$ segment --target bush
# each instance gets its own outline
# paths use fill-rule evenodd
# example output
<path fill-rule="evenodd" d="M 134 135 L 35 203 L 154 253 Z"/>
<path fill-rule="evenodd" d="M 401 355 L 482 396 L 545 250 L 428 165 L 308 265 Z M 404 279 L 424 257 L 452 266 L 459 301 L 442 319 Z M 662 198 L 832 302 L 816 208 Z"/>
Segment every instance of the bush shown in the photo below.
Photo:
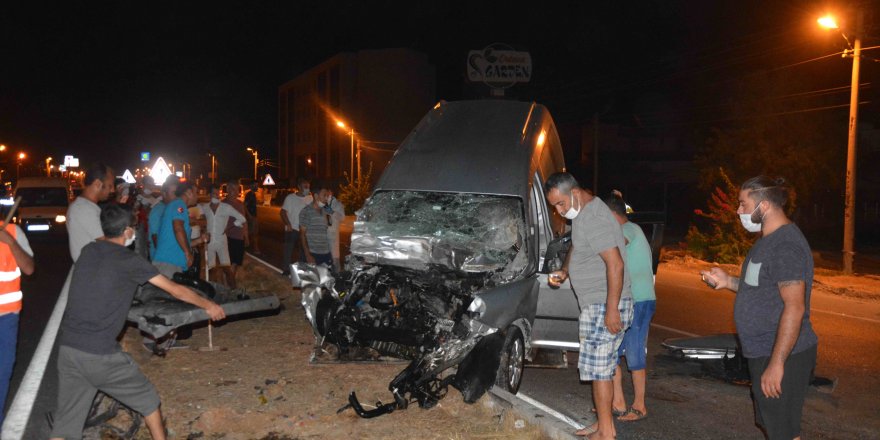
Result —
<path fill-rule="evenodd" d="M 694 211 L 696 215 L 707 220 L 707 232 L 701 231 L 699 227 L 693 224 L 689 228 L 686 238 L 688 250 L 694 257 L 721 264 L 739 264 L 754 242 L 755 236 L 744 229 L 736 212 L 738 202 L 739 188 L 733 184 L 723 169 L 719 169 L 719 182 L 707 203 L 706 211 L 699 209 Z"/>
<path fill-rule="evenodd" d="M 371 174 L 372 176 L 372 162 L 366 173 L 361 174 L 358 178 L 352 180 L 348 173 L 344 173 L 347 183 L 341 186 L 338 198 L 345 207 L 346 215 L 351 215 L 362 208 L 372 189 Z"/>

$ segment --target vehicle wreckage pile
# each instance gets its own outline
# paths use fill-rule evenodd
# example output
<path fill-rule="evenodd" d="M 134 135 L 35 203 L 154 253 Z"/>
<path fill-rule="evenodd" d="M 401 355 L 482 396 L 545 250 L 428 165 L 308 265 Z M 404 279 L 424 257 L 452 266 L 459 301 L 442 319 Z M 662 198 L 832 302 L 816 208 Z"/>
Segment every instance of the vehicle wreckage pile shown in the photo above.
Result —
<path fill-rule="evenodd" d="M 365 410 L 352 391 L 348 404 L 362 417 L 369 418 L 406 408 L 412 401 L 424 408 L 431 408 L 444 396 L 450 384 L 461 390 L 466 402 L 476 401 L 495 382 L 503 339 L 498 329 L 480 321 L 481 307 L 475 294 L 516 277 L 525 266 L 520 208 L 518 202 L 508 198 L 463 194 L 441 194 L 394 191 L 376 194 L 360 214 L 352 238 L 351 271 L 333 275 L 323 266 L 298 265 L 294 284 L 301 287 L 306 316 L 313 325 L 319 350 L 334 350 L 339 359 L 350 359 L 359 355 L 370 357 L 385 356 L 408 360 L 410 364 L 388 385 L 395 402 L 377 405 L 377 409 Z M 441 374 L 457 365 L 457 372 L 440 379 Z"/>

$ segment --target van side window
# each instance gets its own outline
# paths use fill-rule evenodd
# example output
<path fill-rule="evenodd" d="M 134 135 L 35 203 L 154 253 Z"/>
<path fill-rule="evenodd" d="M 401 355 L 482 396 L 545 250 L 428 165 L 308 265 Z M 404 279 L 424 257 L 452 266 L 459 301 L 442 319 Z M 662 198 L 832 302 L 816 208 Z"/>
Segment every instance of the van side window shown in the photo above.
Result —
<path fill-rule="evenodd" d="M 539 251 L 538 255 L 543 259 L 549 242 L 553 237 L 550 226 L 550 222 L 547 209 L 547 204 L 544 197 L 543 184 L 543 180 L 537 171 L 534 176 L 534 183 L 532 187 L 531 201 L 532 207 L 537 217 L 535 223 L 537 230 Z"/>

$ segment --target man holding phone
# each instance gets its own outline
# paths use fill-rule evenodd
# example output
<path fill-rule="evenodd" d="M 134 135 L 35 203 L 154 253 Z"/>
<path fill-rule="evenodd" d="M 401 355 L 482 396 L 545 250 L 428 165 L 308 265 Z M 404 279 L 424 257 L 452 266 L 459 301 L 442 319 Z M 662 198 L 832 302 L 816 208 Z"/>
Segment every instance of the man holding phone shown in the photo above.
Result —
<path fill-rule="evenodd" d="M 800 438 L 802 410 L 805 396 L 816 361 L 818 340 L 810 321 L 810 300 L 814 267 L 811 250 L 801 231 L 785 214 L 784 208 L 789 198 L 789 188 L 784 179 L 759 176 L 746 181 L 741 187 L 737 212 L 744 228 L 751 232 L 760 233 L 761 237 L 749 251 L 743 263 L 741 277 L 734 277 L 717 267 L 701 272 L 704 282 L 715 289 L 727 289 L 737 292 L 734 309 L 735 321 L 744 356 L 747 360 L 752 381 L 752 395 L 755 402 L 756 422 L 763 427 L 771 440 Z"/>

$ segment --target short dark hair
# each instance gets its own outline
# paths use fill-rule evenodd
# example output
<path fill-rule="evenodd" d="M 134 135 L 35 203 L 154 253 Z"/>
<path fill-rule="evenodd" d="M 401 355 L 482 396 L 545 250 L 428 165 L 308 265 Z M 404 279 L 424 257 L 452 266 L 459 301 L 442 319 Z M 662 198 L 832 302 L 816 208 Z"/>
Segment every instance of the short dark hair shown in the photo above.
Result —
<path fill-rule="evenodd" d="M 330 186 L 328 185 L 326 181 L 321 180 L 317 180 L 313 182 L 310 182 L 310 191 L 315 194 L 319 193 L 322 190 L 331 190 Z"/>
<path fill-rule="evenodd" d="M 170 191 L 171 187 L 175 187 L 180 184 L 180 178 L 175 175 L 171 175 L 173 176 L 168 176 L 162 185 L 162 192 L 164 193 L 168 191 Z"/>
<path fill-rule="evenodd" d="M 625 218 L 627 217 L 627 213 L 626 204 L 619 192 L 615 191 L 608 195 L 603 200 L 608 207 L 612 212 L 622 216 Z"/>
<path fill-rule="evenodd" d="M 307 182 L 311 183 L 309 178 L 308 178 L 305 176 L 298 176 L 296 180 L 296 185 L 298 186 L 302 184 Z"/>
<path fill-rule="evenodd" d="M 181 182 L 177 187 L 175 191 L 175 196 L 180 197 L 187 191 L 194 188 L 194 184 L 191 182 L 187 181 L 185 182 Z"/>
<path fill-rule="evenodd" d="M 131 209 L 127 205 L 123 205 L 112 203 L 107 203 L 101 210 L 100 218 L 102 230 L 106 238 L 115 238 L 123 235 L 125 228 L 132 226 L 134 219 Z"/>
<path fill-rule="evenodd" d="M 749 190 L 749 197 L 753 199 L 756 203 L 766 200 L 780 208 L 785 208 L 789 200 L 791 188 L 783 177 L 772 178 L 764 175 L 760 175 L 747 180 L 742 184 L 741 190 Z"/>
<path fill-rule="evenodd" d="M 91 185 L 95 181 L 102 181 L 106 177 L 110 170 L 104 163 L 98 162 L 93 164 L 86 168 L 84 180 L 84 185 L 87 186 Z"/>
<path fill-rule="evenodd" d="M 581 188 L 574 176 L 566 172 L 557 172 L 548 177 L 545 183 L 545 192 L 549 193 L 554 188 L 566 195 L 570 194 L 573 188 Z"/>

